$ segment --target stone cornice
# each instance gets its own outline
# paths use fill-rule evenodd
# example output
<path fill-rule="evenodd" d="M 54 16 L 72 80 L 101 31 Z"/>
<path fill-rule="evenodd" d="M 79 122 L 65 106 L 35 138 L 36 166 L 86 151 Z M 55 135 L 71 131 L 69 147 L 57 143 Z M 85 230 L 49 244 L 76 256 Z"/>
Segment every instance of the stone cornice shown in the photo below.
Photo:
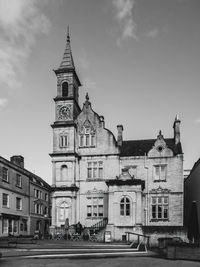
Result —
<path fill-rule="evenodd" d="M 75 69 L 73 68 L 68 68 L 70 67 L 66 68 L 59 68 L 55 70 L 53 70 L 55 73 L 57 77 L 58 74 L 67 73 L 73 73 L 76 78 L 77 82 L 78 80 L 78 85 L 81 86 L 82 85 L 79 79 Z"/>
<path fill-rule="evenodd" d="M 77 127 L 76 123 L 75 122 L 71 120 L 72 121 L 65 121 L 53 122 L 55 123 L 50 126 L 53 128 L 68 127 Z"/>
<path fill-rule="evenodd" d="M 66 186 L 58 187 L 54 186 L 56 187 L 51 187 L 51 192 L 60 191 L 72 191 L 73 193 L 73 191 L 77 192 L 79 189 L 80 188 L 75 185 L 71 185 L 73 186 Z"/>
<path fill-rule="evenodd" d="M 144 181 L 140 179 L 135 179 L 125 180 L 115 179 L 111 179 L 107 181 L 106 182 L 107 186 L 111 186 L 118 185 L 116 186 L 127 185 L 141 185 L 143 191 L 145 187 L 145 181 Z"/>
<path fill-rule="evenodd" d="M 49 154 L 51 158 L 52 157 L 69 156 L 73 156 L 77 158 L 81 158 L 80 157 L 77 153 L 68 152 L 70 153 L 63 152 L 65 153 L 60 152 L 57 152 Z"/>

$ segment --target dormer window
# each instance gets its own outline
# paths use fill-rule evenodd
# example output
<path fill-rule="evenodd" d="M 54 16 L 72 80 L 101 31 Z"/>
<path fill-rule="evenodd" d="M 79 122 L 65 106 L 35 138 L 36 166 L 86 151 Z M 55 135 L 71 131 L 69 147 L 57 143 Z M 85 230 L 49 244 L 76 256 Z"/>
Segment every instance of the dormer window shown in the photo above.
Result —
<path fill-rule="evenodd" d="M 68 83 L 67 82 L 63 82 L 62 85 L 62 95 L 63 97 L 67 97 L 68 95 Z"/>

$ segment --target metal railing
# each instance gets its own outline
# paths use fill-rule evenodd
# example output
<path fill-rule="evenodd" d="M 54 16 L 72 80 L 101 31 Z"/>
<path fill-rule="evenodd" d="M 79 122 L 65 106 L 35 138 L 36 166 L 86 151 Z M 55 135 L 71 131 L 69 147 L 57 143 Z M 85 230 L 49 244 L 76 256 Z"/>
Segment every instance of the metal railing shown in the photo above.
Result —
<path fill-rule="evenodd" d="M 104 219 L 100 221 L 89 227 L 91 230 L 99 231 L 105 228 L 108 222 L 108 218 L 102 218 Z"/>
<path fill-rule="evenodd" d="M 141 240 L 140 242 L 141 238 L 145 239 L 147 247 L 149 247 L 149 242 L 150 236 L 145 235 L 141 234 L 139 234 L 132 232 L 127 231 L 126 233 L 125 231 L 126 235 L 126 240 L 129 242 L 131 242 L 130 238 L 130 234 L 131 235 L 137 236 L 137 243 L 140 244 L 141 242 Z"/>

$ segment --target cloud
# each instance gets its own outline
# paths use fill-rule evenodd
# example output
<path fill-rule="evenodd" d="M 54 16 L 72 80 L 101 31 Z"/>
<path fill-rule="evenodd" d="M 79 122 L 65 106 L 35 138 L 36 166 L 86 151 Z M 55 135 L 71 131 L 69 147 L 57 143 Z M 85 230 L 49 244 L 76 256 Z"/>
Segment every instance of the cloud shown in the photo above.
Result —
<path fill-rule="evenodd" d="M 83 49 L 78 59 L 78 64 L 80 67 L 81 68 L 84 70 L 88 70 L 90 65 L 90 63 L 87 55 L 85 51 Z"/>
<path fill-rule="evenodd" d="M 20 73 L 23 73 L 27 60 L 36 41 L 37 36 L 41 34 L 48 34 L 50 27 L 50 22 L 48 18 L 43 14 L 41 10 L 42 6 L 48 3 L 48 1 L 30 0 L 13 0 L 15 1 L 0 0 L 0 83 L 10 88 L 18 88 L 21 84 L 19 77 Z"/>
<path fill-rule="evenodd" d="M 93 81 L 89 78 L 85 78 L 83 81 L 83 86 L 87 89 L 96 89 L 97 85 L 96 82 Z"/>
<path fill-rule="evenodd" d="M 7 104 L 8 100 L 5 98 L 1 98 L 0 101 L 0 109 L 5 107 Z"/>
<path fill-rule="evenodd" d="M 115 19 L 117 22 L 119 26 L 121 34 L 120 38 L 118 39 L 118 43 L 125 39 L 132 38 L 137 40 L 136 31 L 137 26 L 133 19 L 133 11 L 135 3 L 135 0 L 113 0 L 112 2 L 114 9 Z"/>
<path fill-rule="evenodd" d="M 195 124 L 200 124 L 200 118 L 196 118 L 194 121 Z"/>
<path fill-rule="evenodd" d="M 152 38 L 152 39 L 157 37 L 158 33 L 159 35 L 159 31 L 156 27 L 155 29 L 153 29 L 146 33 L 146 36 Z"/>

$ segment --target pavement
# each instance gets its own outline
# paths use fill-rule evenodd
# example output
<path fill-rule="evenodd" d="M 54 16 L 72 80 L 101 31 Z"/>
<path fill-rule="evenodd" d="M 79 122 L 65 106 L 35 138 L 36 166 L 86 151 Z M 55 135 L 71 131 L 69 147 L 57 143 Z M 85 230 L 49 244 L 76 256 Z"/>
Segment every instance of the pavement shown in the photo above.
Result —
<path fill-rule="evenodd" d="M 153 257 L 153 256 L 157 257 L 157 253 L 150 251 L 145 250 L 143 251 L 138 251 L 137 249 L 131 248 L 127 244 L 121 243 L 104 243 L 84 241 L 55 240 L 38 240 L 36 244 L 17 244 L 17 248 L 0 248 L 0 252 L 2 253 L 2 258 L 18 257 L 32 258 L 36 259 L 43 258 L 88 258 L 123 257 L 127 256 L 129 257 L 136 256 L 145 257 L 149 256 Z"/>

